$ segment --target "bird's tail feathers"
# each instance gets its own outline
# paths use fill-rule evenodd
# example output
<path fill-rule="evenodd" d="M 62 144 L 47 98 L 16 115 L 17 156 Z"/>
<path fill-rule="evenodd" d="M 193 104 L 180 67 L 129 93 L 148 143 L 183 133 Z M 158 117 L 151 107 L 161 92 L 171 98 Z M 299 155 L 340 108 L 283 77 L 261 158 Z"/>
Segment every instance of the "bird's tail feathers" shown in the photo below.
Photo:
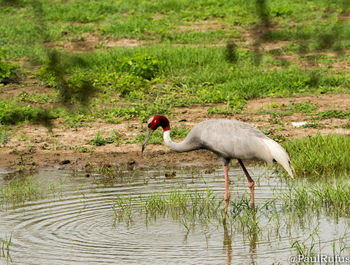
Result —
<path fill-rule="evenodd" d="M 293 176 L 292 170 L 294 173 L 294 170 L 292 166 L 291 165 L 289 157 L 283 147 L 273 140 L 269 139 L 264 139 L 264 141 L 270 151 L 273 158 L 275 160 L 284 168 L 291 177 L 291 178 L 295 178 Z"/>

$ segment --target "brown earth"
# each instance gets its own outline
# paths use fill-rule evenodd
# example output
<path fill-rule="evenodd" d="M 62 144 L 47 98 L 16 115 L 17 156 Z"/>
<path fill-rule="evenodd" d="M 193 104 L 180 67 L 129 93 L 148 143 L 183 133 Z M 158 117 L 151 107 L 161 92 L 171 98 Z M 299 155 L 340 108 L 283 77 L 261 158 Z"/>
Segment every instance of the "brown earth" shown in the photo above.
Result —
<path fill-rule="evenodd" d="M 179 30 L 182 31 L 196 31 L 203 32 L 216 30 L 221 29 L 226 29 L 230 28 L 225 24 L 222 24 L 216 23 L 210 20 L 204 20 L 202 21 L 197 21 L 189 25 L 183 25 L 179 26 Z"/>
<path fill-rule="evenodd" d="M 35 169 L 47 167 L 53 167 L 77 169 L 83 169 L 88 166 L 107 166 L 119 168 L 166 167 L 173 167 L 197 165 L 205 166 L 218 165 L 219 161 L 216 156 L 205 150 L 179 154 L 171 152 L 163 145 L 148 145 L 143 155 L 139 144 L 125 142 L 134 140 L 136 136 L 145 131 L 145 125 L 136 120 L 123 121 L 119 124 L 109 124 L 102 121 L 85 122 L 82 127 L 75 129 L 67 128 L 62 119 L 56 119 L 52 132 L 39 125 L 27 124 L 13 127 L 9 141 L 0 148 L 0 168 L 15 170 L 22 169 Z M 332 118 L 318 121 L 321 128 L 300 128 L 292 126 L 292 122 L 311 121 L 312 115 L 300 113 L 293 113 L 292 115 L 273 118 L 268 114 L 261 114 L 263 110 L 283 110 L 284 105 L 302 102 L 309 102 L 317 106 L 316 112 L 335 109 L 342 110 L 350 110 L 350 94 L 324 95 L 326 94 L 288 98 L 268 98 L 251 100 L 244 106 L 243 113 L 232 115 L 214 114 L 208 114 L 208 109 L 213 107 L 226 108 L 223 104 L 209 105 L 195 105 L 190 107 L 176 108 L 174 112 L 169 118 L 174 126 L 191 128 L 199 122 L 208 119 L 222 118 L 235 119 L 247 122 L 270 134 L 267 135 L 276 139 L 287 139 L 318 134 L 340 133 L 350 135 L 350 126 L 349 120 Z M 117 132 L 124 143 L 114 143 L 96 147 L 88 143 L 98 132 L 106 137 L 112 132 Z M 4 86 L 0 97 L 13 96 L 19 94 L 22 90 Z"/>
<path fill-rule="evenodd" d="M 93 33 L 85 33 L 78 39 L 73 39 L 69 36 L 70 32 L 62 32 L 63 35 L 68 35 L 62 41 L 54 43 L 48 43 L 47 46 L 58 49 L 63 49 L 70 52 L 77 52 L 75 53 L 84 52 L 82 53 L 88 52 L 92 52 L 97 49 L 102 49 L 100 48 L 106 49 L 116 47 L 120 47 L 129 48 L 147 45 L 158 42 L 157 40 L 151 39 L 147 40 L 143 40 L 123 38 L 118 39 L 110 37 L 106 37 L 98 34 L 97 32 Z"/>

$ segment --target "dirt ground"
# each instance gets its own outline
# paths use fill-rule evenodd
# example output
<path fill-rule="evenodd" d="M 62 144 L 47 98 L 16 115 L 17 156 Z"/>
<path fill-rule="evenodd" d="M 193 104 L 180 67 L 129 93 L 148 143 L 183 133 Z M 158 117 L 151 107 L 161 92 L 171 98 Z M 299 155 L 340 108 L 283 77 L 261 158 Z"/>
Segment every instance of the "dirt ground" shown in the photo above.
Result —
<path fill-rule="evenodd" d="M 139 120 L 132 120 L 124 121 L 119 124 L 110 124 L 99 121 L 88 122 L 79 128 L 67 128 L 61 119 L 56 119 L 54 124 L 53 132 L 49 132 L 44 126 L 27 124 L 16 126 L 10 131 L 10 139 L 4 146 L 0 147 L 0 168 L 10 170 L 35 169 L 53 167 L 72 169 L 83 169 L 90 166 L 98 167 L 103 166 L 130 169 L 134 168 L 155 167 L 212 166 L 220 164 L 216 156 L 205 150 L 186 153 L 174 153 L 170 151 L 162 144 L 155 145 L 149 144 L 143 154 L 141 154 L 141 145 L 133 143 L 115 143 L 95 147 L 87 143 L 99 132 L 106 136 L 113 131 L 117 131 L 121 138 L 125 142 L 134 140 L 136 136 L 145 131 L 145 124 L 140 124 Z M 309 102 L 317 107 L 316 112 L 327 110 L 350 110 L 350 94 L 324 94 L 289 98 L 268 98 L 251 100 L 244 106 L 243 113 L 234 115 L 208 114 L 208 109 L 213 107 L 224 108 L 226 105 L 195 105 L 190 107 L 176 108 L 173 114 L 168 117 L 172 126 L 192 128 L 196 124 L 202 120 L 221 118 L 235 119 L 249 123 L 264 131 L 268 131 L 268 135 L 281 140 L 319 134 L 339 133 L 350 135 L 349 120 L 336 118 L 319 120 L 319 128 L 303 128 L 293 126 L 293 122 L 311 121 L 313 115 L 300 113 L 274 118 L 269 114 L 262 114 L 262 110 L 271 110 L 271 103 L 276 107 L 272 110 L 283 110 L 283 106 L 303 102 Z M 5 98 L 14 96 L 22 90 L 10 86 L 3 87 L 0 97 Z M 86 148 L 87 152 L 82 152 L 80 148 Z"/>

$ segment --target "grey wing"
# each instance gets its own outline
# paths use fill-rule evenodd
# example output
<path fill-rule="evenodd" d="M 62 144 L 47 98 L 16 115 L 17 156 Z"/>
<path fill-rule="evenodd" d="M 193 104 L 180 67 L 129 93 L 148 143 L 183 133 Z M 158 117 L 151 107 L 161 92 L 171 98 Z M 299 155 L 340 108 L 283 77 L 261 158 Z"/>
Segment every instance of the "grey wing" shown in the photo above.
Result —
<path fill-rule="evenodd" d="M 245 123 L 233 120 L 210 120 L 198 124 L 191 132 L 195 138 L 199 138 L 196 140 L 201 143 L 202 147 L 209 150 L 226 159 L 237 158 L 247 160 L 255 159 L 262 160 L 271 159 L 269 151 L 264 143 L 263 139 L 268 139 L 264 134 L 254 127 Z"/>
<path fill-rule="evenodd" d="M 222 158 L 225 163 L 228 163 L 230 159 L 235 158 L 245 160 L 260 160 L 268 163 L 277 162 L 282 165 L 289 175 L 293 178 L 293 176 L 290 159 L 283 147 L 273 140 L 269 138 L 253 126 L 242 122 L 231 120 L 213 120 L 199 123 L 191 132 L 193 131 L 192 136 L 202 148 L 210 150 Z"/>

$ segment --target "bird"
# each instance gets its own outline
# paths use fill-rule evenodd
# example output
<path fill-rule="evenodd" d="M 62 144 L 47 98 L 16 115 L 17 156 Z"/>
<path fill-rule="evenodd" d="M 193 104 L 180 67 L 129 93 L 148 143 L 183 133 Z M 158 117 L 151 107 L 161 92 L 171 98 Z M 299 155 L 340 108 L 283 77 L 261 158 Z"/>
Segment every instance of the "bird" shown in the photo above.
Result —
<path fill-rule="evenodd" d="M 222 162 L 224 167 L 225 183 L 225 193 L 224 197 L 225 203 L 225 217 L 230 197 L 228 169 L 229 164 L 232 159 L 237 159 L 248 181 L 248 186 L 250 190 L 251 200 L 251 207 L 255 210 L 254 189 L 255 183 L 244 165 L 243 160 L 254 160 L 263 161 L 270 165 L 277 162 L 287 171 L 291 178 L 293 178 L 292 167 L 290 159 L 287 153 L 283 147 L 250 124 L 236 120 L 224 119 L 206 120 L 199 123 L 193 127 L 183 141 L 179 142 L 172 141 L 170 134 L 170 123 L 166 116 L 152 116 L 148 121 L 148 133 L 145 138 L 142 148 L 142 154 L 150 137 L 155 130 L 160 126 L 163 130 L 163 138 L 166 146 L 171 150 L 175 152 L 186 152 L 203 149 L 209 150 L 218 156 Z"/>

